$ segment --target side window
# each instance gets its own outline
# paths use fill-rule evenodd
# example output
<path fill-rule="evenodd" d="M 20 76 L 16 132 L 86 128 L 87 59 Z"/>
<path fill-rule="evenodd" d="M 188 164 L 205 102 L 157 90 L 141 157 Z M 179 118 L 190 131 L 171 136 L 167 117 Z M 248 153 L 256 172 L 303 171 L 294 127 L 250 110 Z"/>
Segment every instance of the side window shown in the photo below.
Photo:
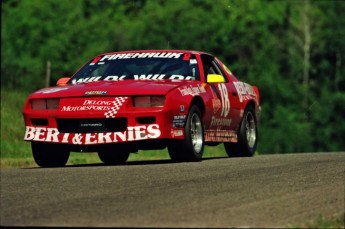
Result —
<path fill-rule="evenodd" d="M 212 61 L 208 74 L 217 74 L 223 76 L 225 80 L 225 82 L 228 82 L 227 76 L 226 78 L 225 75 L 220 69 L 218 65 L 215 61 Z"/>

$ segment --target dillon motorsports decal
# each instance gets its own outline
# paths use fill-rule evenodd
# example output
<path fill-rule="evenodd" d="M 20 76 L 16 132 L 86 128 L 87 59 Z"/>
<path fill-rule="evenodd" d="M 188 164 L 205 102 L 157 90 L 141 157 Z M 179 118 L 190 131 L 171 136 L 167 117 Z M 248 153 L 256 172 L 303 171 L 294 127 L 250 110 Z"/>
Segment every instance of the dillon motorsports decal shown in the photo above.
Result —
<path fill-rule="evenodd" d="M 105 112 L 103 113 L 106 118 L 114 118 L 117 113 L 126 102 L 128 98 L 129 97 L 114 97 L 116 98 L 112 98 L 90 99 L 76 99 L 71 101 L 71 99 L 69 100 L 68 105 L 61 104 L 61 112 L 66 112 L 87 111 L 94 111 Z M 74 105 L 69 105 L 72 104 Z"/>
<path fill-rule="evenodd" d="M 94 133 L 60 133 L 57 128 L 36 127 L 30 126 L 26 126 L 26 130 L 24 140 L 31 141 L 37 141 L 57 143 L 61 143 L 79 145 L 84 145 L 101 144 L 110 143 L 125 142 L 141 140 L 150 139 L 155 139 L 161 137 L 161 132 L 158 124 L 150 124 L 152 125 L 147 125 L 127 127 L 127 130 L 120 132 Z"/>

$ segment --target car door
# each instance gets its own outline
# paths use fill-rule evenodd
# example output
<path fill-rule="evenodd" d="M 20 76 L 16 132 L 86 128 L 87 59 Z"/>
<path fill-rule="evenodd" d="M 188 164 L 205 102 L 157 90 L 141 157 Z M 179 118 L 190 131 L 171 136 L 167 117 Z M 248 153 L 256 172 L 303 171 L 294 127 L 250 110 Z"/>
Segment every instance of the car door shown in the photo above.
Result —
<path fill-rule="evenodd" d="M 224 78 L 224 82 L 212 83 L 209 82 L 207 83 L 210 89 L 211 95 L 211 113 L 212 113 L 206 123 L 207 134 L 206 135 L 206 139 L 212 141 L 230 141 L 234 138 L 236 134 L 239 121 L 240 105 L 238 96 L 237 91 L 233 83 L 231 78 L 226 75 L 215 58 L 209 55 L 202 56 L 204 68 L 205 80 L 208 74 L 216 74 Z"/>

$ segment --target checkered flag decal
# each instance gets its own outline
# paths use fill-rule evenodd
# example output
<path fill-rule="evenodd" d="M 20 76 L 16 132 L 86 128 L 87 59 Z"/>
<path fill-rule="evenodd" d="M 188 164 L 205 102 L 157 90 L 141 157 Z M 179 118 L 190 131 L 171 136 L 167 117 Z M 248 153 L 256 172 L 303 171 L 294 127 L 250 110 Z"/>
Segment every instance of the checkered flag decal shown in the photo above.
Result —
<path fill-rule="evenodd" d="M 113 100 L 113 105 L 115 105 L 111 108 L 112 109 L 104 113 L 105 117 L 108 118 L 115 118 L 115 116 L 120 108 L 121 108 L 123 104 L 124 104 L 128 97 L 116 97 L 114 102 Z"/>

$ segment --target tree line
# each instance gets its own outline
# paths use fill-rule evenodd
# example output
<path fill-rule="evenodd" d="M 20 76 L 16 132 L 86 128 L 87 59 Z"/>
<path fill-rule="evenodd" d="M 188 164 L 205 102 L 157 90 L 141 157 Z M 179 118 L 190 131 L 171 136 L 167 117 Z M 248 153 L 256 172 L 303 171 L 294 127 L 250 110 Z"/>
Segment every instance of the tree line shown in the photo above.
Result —
<path fill-rule="evenodd" d="M 345 118 L 345 70 L 344 66 L 345 56 L 345 2 L 333 0 L 280 0 L 138 0 L 134 1 L 118 0 L 4 0 L 2 5 L 1 60 L 1 86 L 15 90 L 25 90 L 29 92 L 45 86 L 45 79 L 47 63 L 51 63 L 52 86 L 59 77 L 72 75 L 82 64 L 97 54 L 112 51 L 139 49 L 187 49 L 205 51 L 215 55 L 224 62 L 239 79 L 259 87 L 261 95 L 262 117 L 259 129 L 258 153 L 276 153 L 326 151 L 340 151 L 345 149 Z"/>

